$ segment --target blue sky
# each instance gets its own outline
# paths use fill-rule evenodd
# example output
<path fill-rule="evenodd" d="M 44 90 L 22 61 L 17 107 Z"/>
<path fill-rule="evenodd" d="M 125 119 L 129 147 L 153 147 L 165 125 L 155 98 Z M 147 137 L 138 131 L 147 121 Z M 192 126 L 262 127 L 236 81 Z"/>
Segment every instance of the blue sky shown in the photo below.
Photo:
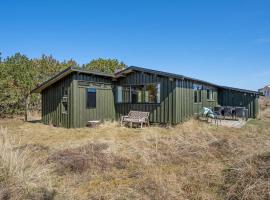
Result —
<path fill-rule="evenodd" d="M 3 57 L 11 55 L 16 52 L 20 52 L 32 58 L 41 56 L 43 54 L 51 54 L 59 60 L 67 60 L 72 58 L 82 65 L 92 59 L 100 57 L 107 58 L 116 58 L 123 61 L 128 65 L 132 65 L 181 74 L 219 84 L 255 90 L 270 83 L 270 1 L 264 0 L 216 0 L 156 1 L 146 0 L 120 1 L 116 0 L 112 1 L 54 0 L 35 1 L 31 0 L 23 1 L 0 1 L 0 51 Z"/>

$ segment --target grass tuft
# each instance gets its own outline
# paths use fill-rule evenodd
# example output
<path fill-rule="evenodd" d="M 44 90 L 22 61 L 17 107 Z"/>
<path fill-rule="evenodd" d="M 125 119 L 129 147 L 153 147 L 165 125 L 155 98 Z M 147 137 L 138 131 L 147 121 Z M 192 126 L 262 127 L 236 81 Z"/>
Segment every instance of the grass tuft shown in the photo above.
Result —
<path fill-rule="evenodd" d="M 225 197 L 228 199 L 242 200 L 261 199 L 270 199 L 270 152 L 266 152 L 261 154 L 256 154 L 242 161 L 231 166 L 226 170 L 224 170 L 225 180 L 224 189 Z"/>
<path fill-rule="evenodd" d="M 239 129 L 216 126 L 191 119 L 185 123 L 172 127 L 160 127 L 156 126 L 140 129 L 120 127 L 118 123 L 107 122 L 96 128 L 67 129 L 48 126 L 38 123 L 23 123 L 10 119 L 0 120 L 0 124 L 7 126 L 9 130 L 1 128 L 0 133 L 0 199 L 86 199 L 154 199 L 158 200 L 165 199 L 181 199 L 208 200 L 230 199 L 235 200 L 254 200 L 269 199 L 270 184 L 270 155 L 269 151 L 270 137 L 270 104 L 265 103 L 259 119 L 249 120 L 245 126 Z"/>
<path fill-rule="evenodd" d="M 48 184 L 43 184 L 43 182 L 47 177 L 48 169 L 47 171 L 46 167 L 38 165 L 38 160 L 32 158 L 30 153 L 28 149 L 22 150 L 15 148 L 15 140 L 12 136 L 8 135 L 7 129 L 1 127 L 0 130 L 0 195 L 1 199 L 21 199 L 39 196 L 48 196 L 49 192 L 52 195 L 48 188 L 50 188 Z"/>

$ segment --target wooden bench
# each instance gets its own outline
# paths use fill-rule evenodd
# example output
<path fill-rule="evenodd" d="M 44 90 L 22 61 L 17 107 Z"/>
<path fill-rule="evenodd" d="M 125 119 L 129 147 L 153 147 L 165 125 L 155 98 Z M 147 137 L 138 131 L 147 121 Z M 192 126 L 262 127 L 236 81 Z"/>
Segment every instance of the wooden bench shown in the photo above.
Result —
<path fill-rule="evenodd" d="M 149 126 L 149 117 L 150 113 L 148 112 L 134 111 L 130 111 L 128 115 L 124 116 L 121 117 L 121 126 L 123 126 L 123 123 L 126 122 L 130 123 L 131 126 L 131 128 L 133 123 L 139 123 L 141 126 L 142 129 L 143 125 L 144 124 L 145 124 Z"/>

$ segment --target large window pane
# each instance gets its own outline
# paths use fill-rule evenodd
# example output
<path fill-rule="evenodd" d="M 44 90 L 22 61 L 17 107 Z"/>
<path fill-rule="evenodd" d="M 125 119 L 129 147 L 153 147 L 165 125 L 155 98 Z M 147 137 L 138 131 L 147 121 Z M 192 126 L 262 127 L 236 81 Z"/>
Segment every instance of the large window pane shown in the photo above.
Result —
<path fill-rule="evenodd" d="M 213 100 L 214 98 L 214 93 L 213 89 L 207 89 L 207 99 L 209 100 Z"/>
<path fill-rule="evenodd" d="M 194 103 L 201 103 L 202 101 L 202 92 L 201 94 L 202 89 L 202 85 L 197 84 L 193 84 L 194 96 Z"/>
<path fill-rule="evenodd" d="M 131 98 L 130 90 L 130 86 L 126 87 L 123 87 L 123 102 L 125 103 L 129 103 Z"/>
<path fill-rule="evenodd" d="M 198 90 L 198 103 L 202 102 L 202 90 Z"/>
<path fill-rule="evenodd" d="M 116 99 L 117 103 L 160 103 L 160 85 L 159 83 L 157 84 L 135 85 L 129 86 L 118 86 L 117 89 L 117 95 Z"/>
<path fill-rule="evenodd" d="M 194 90 L 194 102 L 197 103 L 198 101 L 197 96 L 198 98 L 197 91 L 198 90 Z"/>
<path fill-rule="evenodd" d="M 145 94 L 145 98 L 146 96 L 145 101 L 147 103 L 157 103 L 157 88 L 156 84 L 148 84 L 150 85 L 146 85 Z"/>
<path fill-rule="evenodd" d="M 122 86 L 118 86 L 117 89 L 117 103 L 122 103 L 123 101 L 123 87 Z"/>
<path fill-rule="evenodd" d="M 131 102 L 134 103 L 141 103 L 142 101 L 143 86 L 131 86 Z"/>
<path fill-rule="evenodd" d="M 157 87 L 157 103 L 160 103 L 160 83 L 158 83 L 156 87 Z"/>
<path fill-rule="evenodd" d="M 62 98 L 61 102 L 62 106 L 61 104 L 61 109 L 63 114 L 67 114 L 68 112 L 68 88 L 66 87 L 62 87 Z"/>

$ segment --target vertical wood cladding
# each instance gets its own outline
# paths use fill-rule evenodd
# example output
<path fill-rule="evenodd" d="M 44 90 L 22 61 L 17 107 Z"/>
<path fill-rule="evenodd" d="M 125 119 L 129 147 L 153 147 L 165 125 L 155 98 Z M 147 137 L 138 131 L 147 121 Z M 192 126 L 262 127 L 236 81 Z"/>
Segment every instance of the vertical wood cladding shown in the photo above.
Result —
<path fill-rule="evenodd" d="M 237 91 L 232 90 L 228 89 L 219 89 L 219 94 L 218 96 L 219 104 L 225 106 L 238 106 L 245 107 L 249 110 L 249 114 L 248 112 L 250 118 L 254 118 L 257 116 L 259 108 L 258 103 L 258 95 L 250 93 Z"/>
<path fill-rule="evenodd" d="M 71 87 L 72 77 L 73 76 L 69 75 L 64 78 L 58 81 L 42 91 L 41 96 L 42 94 L 42 120 L 44 124 L 51 124 L 55 126 L 60 126 L 68 128 L 70 128 L 71 121 L 71 117 L 70 117 L 72 113 L 71 107 L 72 99 L 72 92 Z M 67 98 L 67 113 L 63 113 L 62 102 L 62 89 L 63 87 L 67 88 L 68 93 Z"/>
<path fill-rule="evenodd" d="M 42 120 L 44 124 L 51 124 L 55 126 L 59 126 L 68 128 L 85 127 L 88 120 L 111 120 L 115 119 L 115 112 L 114 103 L 113 88 L 112 83 L 110 78 L 100 76 L 78 73 L 73 73 L 62 79 L 58 81 L 42 91 Z M 97 90 L 96 96 L 97 100 L 96 104 L 96 108 L 86 108 L 86 88 L 96 88 Z M 63 113 L 62 100 L 62 90 L 63 86 L 67 88 L 68 92 L 67 105 L 68 103 L 67 113 Z M 78 80 L 83 82 L 81 87 L 78 83 Z"/>
<path fill-rule="evenodd" d="M 102 76 L 92 75 L 80 73 L 77 73 L 73 76 L 74 78 L 72 86 L 74 92 L 73 95 L 73 99 L 72 106 L 73 110 L 72 121 L 72 127 L 76 128 L 77 127 L 85 127 L 88 121 L 93 120 L 115 120 L 115 112 L 114 95 L 113 93 L 114 87 L 110 78 Z M 86 92 L 87 88 L 96 88 L 96 108 L 88 108 L 86 104 L 87 99 Z"/>
<path fill-rule="evenodd" d="M 170 77 L 153 72 L 147 72 L 136 70 L 127 74 L 123 77 L 116 79 L 112 79 L 112 77 L 76 72 L 70 74 L 48 87 L 42 91 L 42 121 L 46 124 L 51 124 L 68 128 L 85 127 L 88 120 L 110 120 L 119 119 L 121 115 L 126 115 L 131 110 L 145 111 L 150 112 L 150 122 L 155 123 L 164 123 L 175 124 L 185 121 L 199 112 L 203 106 L 212 108 L 218 105 L 227 106 L 243 106 L 249 109 L 249 117 L 255 117 L 258 112 L 258 97 L 256 94 L 218 87 L 206 83 L 185 78 Z M 116 103 L 116 86 L 126 86 L 152 84 L 156 84 L 160 83 L 160 103 Z M 96 108 L 87 108 L 86 102 L 87 88 L 96 88 Z M 201 96 L 201 102 L 194 103 L 194 91 L 193 84 L 202 85 Z M 213 97 L 211 100 L 207 99 L 207 89 L 213 90 Z M 67 98 L 63 99 L 62 88 L 67 88 L 68 93 Z M 63 113 L 63 100 L 67 101 L 67 113 Z M 123 98 L 126 98 L 127 94 L 124 93 Z"/>
<path fill-rule="evenodd" d="M 191 80 L 185 79 L 178 79 L 176 82 L 176 95 L 175 116 L 175 122 L 177 123 L 185 121 L 193 116 L 195 115 L 193 114 L 198 114 L 202 108 L 203 107 L 207 107 L 212 108 L 216 106 L 218 101 L 217 92 L 217 88 L 206 84 L 203 84 L 199 82 L 195 82 Z M 193 84 L 198 84 L 202 86 L 201 95 L 201 102 L 197 103 L 194 102 L 194 95 Z M 207 98 L 207 89 L 212 89 L 213 91 L 213 99 L 209 100 Z"/>
<path fill-rule="evenodd" d="M 176 87 L 175 80 L 165 76 L 160 76 L 156 74 L 150 73 L 146 73 L 138 71 L 135 71 L 119 79 L 115 84 L 121 86 L 138 85 L 151 84 L 155 84 L 160 83 L 160 103 L 116 103 L 115 107 L 116 109 L 116 117 L 118 118 L 122 115 L 127 115 L 130 110 L 134 110 L 145 111 L 150 112 L 150 122 L 159 123 L 175 123 L 175 111 L 173 110 L 175 103 L 176 94 L 175 91 Z"/>

